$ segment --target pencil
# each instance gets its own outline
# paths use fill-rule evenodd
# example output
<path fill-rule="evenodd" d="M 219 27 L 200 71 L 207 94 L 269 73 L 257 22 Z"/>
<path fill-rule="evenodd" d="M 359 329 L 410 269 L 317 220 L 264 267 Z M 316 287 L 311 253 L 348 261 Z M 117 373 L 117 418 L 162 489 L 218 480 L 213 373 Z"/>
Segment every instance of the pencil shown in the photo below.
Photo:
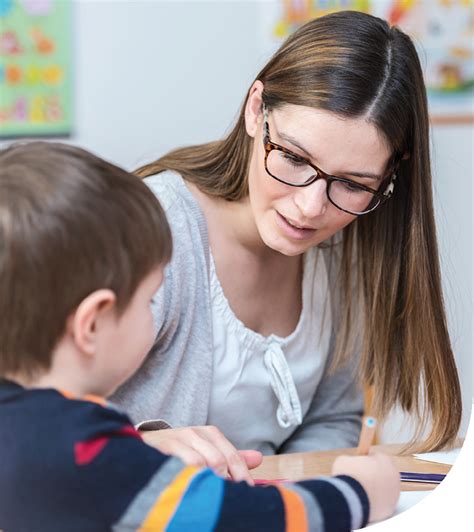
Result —
<path fill-rule="evenodd" d="M 359 442 L 356 453 L 358 455 L 368 455 L 371 446 L 374 438 L 377 422 L 375 418 L 369 416 L 365 416 L 362 421 L 362 428 L 360 436 Z"/>

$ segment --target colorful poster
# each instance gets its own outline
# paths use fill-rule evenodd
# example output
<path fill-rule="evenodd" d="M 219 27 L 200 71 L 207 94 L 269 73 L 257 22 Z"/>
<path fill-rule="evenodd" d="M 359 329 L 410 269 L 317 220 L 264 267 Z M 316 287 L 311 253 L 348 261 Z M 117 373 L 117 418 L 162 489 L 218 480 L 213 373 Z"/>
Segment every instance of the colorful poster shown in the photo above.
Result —
<path fill-rule="evenodd" d="M 412 37 L 418 50 L 423 69 L 428 93 L 430 112 L 433 122 L 474 122 L 474 0 L 282 0 L 282 15 L 274 29 L 275 36 L 284 38 L 300 25 L 313 18 L 341 10 L 355 10 L 371 13 L 387 20 L 391 25 L 395 25 Z"/>
<path fill-rule="evenodd" d="M 71 2 L 67 0 L 0 0 L 0 137 L 67 135 L 71 133 L 72 124 L 71 79 Z"/>
<path fill-rule="evenodd" d="M 342 10 L 352 10 L 366 12 L 370 11 L 371 0 L 282 0 L 283 6 L 283 12 L 281 18 L 275 27 L 275 35 L 284 38 L 297 29 L 297 27 L 312 19 Z"/>
<path fill-rule="evenodd" d="M 428 91 L 430 111 L 432 117 L 444 122 L 455 121 L 474 121 L 474 0 L 392 0 L 385 18 L 392 25 L 396 25 L 412 37 L 417 46 L 424 71 L 425 81 Z"/>

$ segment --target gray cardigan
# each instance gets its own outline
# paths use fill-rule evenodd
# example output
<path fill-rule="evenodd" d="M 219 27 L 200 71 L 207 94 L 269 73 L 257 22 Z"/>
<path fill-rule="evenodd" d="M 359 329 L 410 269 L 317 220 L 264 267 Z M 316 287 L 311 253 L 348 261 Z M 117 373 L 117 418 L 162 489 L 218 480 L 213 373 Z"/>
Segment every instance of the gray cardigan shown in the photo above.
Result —
<path fill-rule="evenodd" d="M 129 413 L 135 423 L 150 419 L 163 418 L 174 427 L 204 425 L 207 421 L 213 370 L 212 331 L 209 273 L 209 247 L 206 221 L 198 204 L 186 186 L 181 176 L 172 172 L 164 172 L 144 180 L 164 207 L 173 236 L 173 257 L 165 272 L 165 279 L 156 296 L 152 306 L 157 332 L 155 344 L 140 369 L 110 398 Z M 363 405 L 362 394 L 355 383 L 353 372 L 357 362 L 357 355 L 351 366 L 329 374 L 328 369 L 332 360 L 330 352 L 325 373 L 315 393 L 303 422 L 279 449 L 264 441 L 259 450 L 267 454 L 349 447 L 357 444 Z M 331 353 L 334 346 L 334 331 L 337 327 L 337 310 L 332 302 L 333 328 Z M 329 261 L 328 252 L 324 252 L 325 260 Z M 327 262 L 330 279 L 332 270 Z"/>

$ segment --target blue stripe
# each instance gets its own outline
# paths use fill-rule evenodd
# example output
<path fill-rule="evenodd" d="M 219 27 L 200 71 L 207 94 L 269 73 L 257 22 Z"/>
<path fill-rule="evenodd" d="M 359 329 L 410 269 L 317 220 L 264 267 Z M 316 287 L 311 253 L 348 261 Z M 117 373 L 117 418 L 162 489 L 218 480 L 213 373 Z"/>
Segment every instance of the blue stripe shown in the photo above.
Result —
<path fill-rule="evenodd" d="M 224 480 L 216 475 L 209 469 L 205 469 L 194 477 L 184 495 L 172 519 L 166 529 L 169 532 L 175 532 L 185 530 L 198 530 L 202 532 L 214 530 L 215 526 L 220 513 L 224 490 Z"/>

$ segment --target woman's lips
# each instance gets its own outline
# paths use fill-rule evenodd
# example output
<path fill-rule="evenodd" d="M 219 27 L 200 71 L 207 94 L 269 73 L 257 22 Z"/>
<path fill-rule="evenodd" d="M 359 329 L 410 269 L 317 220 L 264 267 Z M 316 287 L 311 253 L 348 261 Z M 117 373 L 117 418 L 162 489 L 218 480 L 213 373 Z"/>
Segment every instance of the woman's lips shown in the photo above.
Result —
<path fill-rule="evenodd" d="M 315 235 L 316 229 L 312 228 L 304 227 L 298 227 L 294 225 L 292 221 L 291 222 L 277 211 L 276 210 L 277 225 L 282 229 L 285 234 L 291 238 L 299 240 L 310 238 Z"/>

